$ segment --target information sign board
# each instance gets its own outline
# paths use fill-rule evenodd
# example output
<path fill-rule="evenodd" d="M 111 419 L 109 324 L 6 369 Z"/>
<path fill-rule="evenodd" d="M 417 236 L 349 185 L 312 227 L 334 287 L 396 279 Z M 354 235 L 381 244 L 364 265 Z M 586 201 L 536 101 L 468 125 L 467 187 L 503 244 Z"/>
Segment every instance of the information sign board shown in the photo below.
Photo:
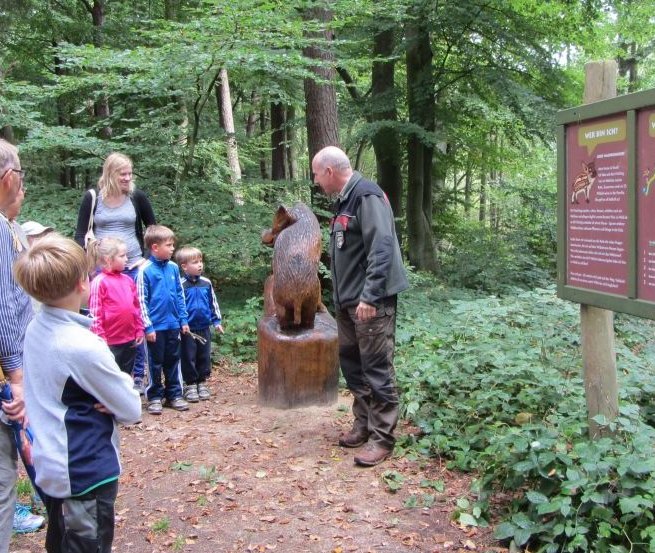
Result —
<path fill-rule="evenodd" d="M 558 112 L 558 293 L 560 297 L 581 303 L 655 319 L 655 89 Z"/>

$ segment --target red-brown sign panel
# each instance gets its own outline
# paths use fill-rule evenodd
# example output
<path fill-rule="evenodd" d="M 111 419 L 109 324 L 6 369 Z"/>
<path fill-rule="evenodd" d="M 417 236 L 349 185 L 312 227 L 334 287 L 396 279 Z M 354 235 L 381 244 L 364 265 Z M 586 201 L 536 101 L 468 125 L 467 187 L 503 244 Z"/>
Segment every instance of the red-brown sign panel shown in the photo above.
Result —
<path fill-rule="evenodd" d="M 627 121 L 625 116 L 620 115 L 589 120 L 576 124 L 568 125 L 566 134 L 567 162 L 566 176 L 567 182 L 567 264 L 566 285 L 618 295 L 626 295 L 628 286 L 628 251 L 627 150 Z"/>
<path fill-rule="evenodd" d="M 638 227 L 637 242 L 638 246 L 637 267 L 637 298 L 655 302 L 655 109 L 646 109 L 638 112 L 637 121 L 637 206 Z"/>

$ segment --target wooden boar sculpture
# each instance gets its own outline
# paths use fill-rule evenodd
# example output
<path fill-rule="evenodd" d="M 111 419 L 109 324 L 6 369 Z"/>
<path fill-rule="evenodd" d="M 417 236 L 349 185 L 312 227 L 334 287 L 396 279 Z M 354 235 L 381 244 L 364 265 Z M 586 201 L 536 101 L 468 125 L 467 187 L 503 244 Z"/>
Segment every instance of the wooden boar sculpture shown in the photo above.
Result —
<path fill-rule="evenodd" d="M 297 203 L 290 211 L 283 206 L 279 207 L 274 217 L 272 227 L 262 232 L 262 242 L 274 247 L 272 266 L 273 273 L 265 285 L 265 297 L 272 298 L 275 311 L 281 330 L 304 328 L 309 329 L 313 328 L 316 311 L 326 311 L 321 301 L 321 291 L 318 276 L 318 268 L 321 250 L 321 236 L 319 223 L 311 210 L 304 203 Z"/>
<path fill-rule="evenodd" d="M 262 232 L 262 242 L 274 248 L 272 266 L 273 274 L 267 278 L 264 288 L 264 317 L 258 322 L 258 368 L 259 402 L 265 405 L 282 408 L 336 402 L 338 381 L 338 345 L 336 323 L 322 303 L 318 269 L 321 250 L 321 235 L 319 223 L 310 208 L 301 202 L 289 209 L 281 205 L 274 215 L 272 227 Z"/>

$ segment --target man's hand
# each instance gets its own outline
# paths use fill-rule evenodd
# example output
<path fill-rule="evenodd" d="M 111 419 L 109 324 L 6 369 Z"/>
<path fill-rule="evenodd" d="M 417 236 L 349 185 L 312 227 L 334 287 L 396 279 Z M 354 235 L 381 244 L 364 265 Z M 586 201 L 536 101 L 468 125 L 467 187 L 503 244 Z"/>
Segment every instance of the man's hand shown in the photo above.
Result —
<path fill-rule="evenodd" d="M 156 333 L 154 330 L 153 332 L 147 333 L 145 336 L 147 341 L 153 343 L 156 341 Z"/>
<path fill-rule="evenodd" d="M 220 333 L 220 334 L 224 334 L 224 330 L 222 324 L 219 324 L 215 326 L 216 331 Z"/>
<path fill-rule="evenodd" d="M 135 339 L 135 346 L 139 346 L 143 344 L 144 340 L 144 336 L 140 336 Z"/>
<path fill-rule="evenodd" d="M 181 328 L 182 335 L 183 334 L 188 334 L 190 331 L 190 329 L 188 325 L 183 325 Z"/>
<path fill-rule="evenodd" d="M 365 322 L 373 318 L 376 314 L 377 310 L 375 306 L 368 304 L 364 302 L 360 301 L 356 309 L 356 316 L 358 320 Z"/>
<path fill-rule="evenodd" d="M 18 369 L 6 373 L 5 375 L 10 384 L 13 398 L 11 402 L 2 402 L 2 408 L 10 420 L 18 421 L 22 424 L 25 417 L 24 388 L 23 387 L 23 374 L 22 369 Z"/>

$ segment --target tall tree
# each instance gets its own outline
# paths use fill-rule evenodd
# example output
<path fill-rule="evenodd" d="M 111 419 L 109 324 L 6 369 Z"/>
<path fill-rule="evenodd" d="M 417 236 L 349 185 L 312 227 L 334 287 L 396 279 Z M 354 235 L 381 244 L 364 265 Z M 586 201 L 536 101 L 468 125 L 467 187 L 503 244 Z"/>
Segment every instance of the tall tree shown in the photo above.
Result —
<path fill-rule="evenodd" d="M 330 46 L 332 34 L 328 26 L 333 17 L 328 1 L 318 2 L 304 12 L 304 17 L 310 30 L 305 33 L 307 38 L 311 39 L 311 43 L 303 49 L 303 54 L 313 65 L 309 68 L 315 77 L 304 79 L 305 106 L 309 161 L 322 148 L 329 145 L 339 145 L 339 122 L 337 108 L 336 92 L 334 83 L 336 74 L 334 67 L 335 58 Z"/>
<path fill-rule="evenodd" d="M 434 75 L 432 65 L 432 54 L 428 26 L 424 16 L 419 8 L 414 12 L 414 16 L 406 25 L 405 35 L 407 44 L 406 60 L 407 70 L 407 101 L 409 120 L 416 130 L 410 134 L 407 140 L 408 183 L 407 194 L 407 225 L 408 255 L 410 263 L 418 269 L 433 271 L 437 268 L 435 251 L 432 234 L 432 207 L 431 200 L 433 147 L 418 130 L 434 131 L 435 117 Z"/>
<path fill-rule="evenodd" d="M 271 102 L 270 110 L 271 118 L 271 176 L 272 180 L 284 180 L 286 177 L 286 146 L 285 144 L 286 112 L 284 104 L 278 99 Z"/>
<path fill-rule="evenodd" d="M 399 137 L 393 124 L 397 121 L 397 105 L 395 83 L 395 61 L 392 56 L 395 48 L 395 21 L 385 20 L 381 29 L 375 35 L 373 41 L 373 50 L 374 60 L 372 68 L 372 95 L 371 99 L 372 109 L 372 120 L 384 123 L 372 137 L 372 144 L 375 151 L 378 183 L 388 195 L 394 213 L 398 218 L 402 213 L 402 197 L 403 185 L 401 169 L 401 153 Z"/>

